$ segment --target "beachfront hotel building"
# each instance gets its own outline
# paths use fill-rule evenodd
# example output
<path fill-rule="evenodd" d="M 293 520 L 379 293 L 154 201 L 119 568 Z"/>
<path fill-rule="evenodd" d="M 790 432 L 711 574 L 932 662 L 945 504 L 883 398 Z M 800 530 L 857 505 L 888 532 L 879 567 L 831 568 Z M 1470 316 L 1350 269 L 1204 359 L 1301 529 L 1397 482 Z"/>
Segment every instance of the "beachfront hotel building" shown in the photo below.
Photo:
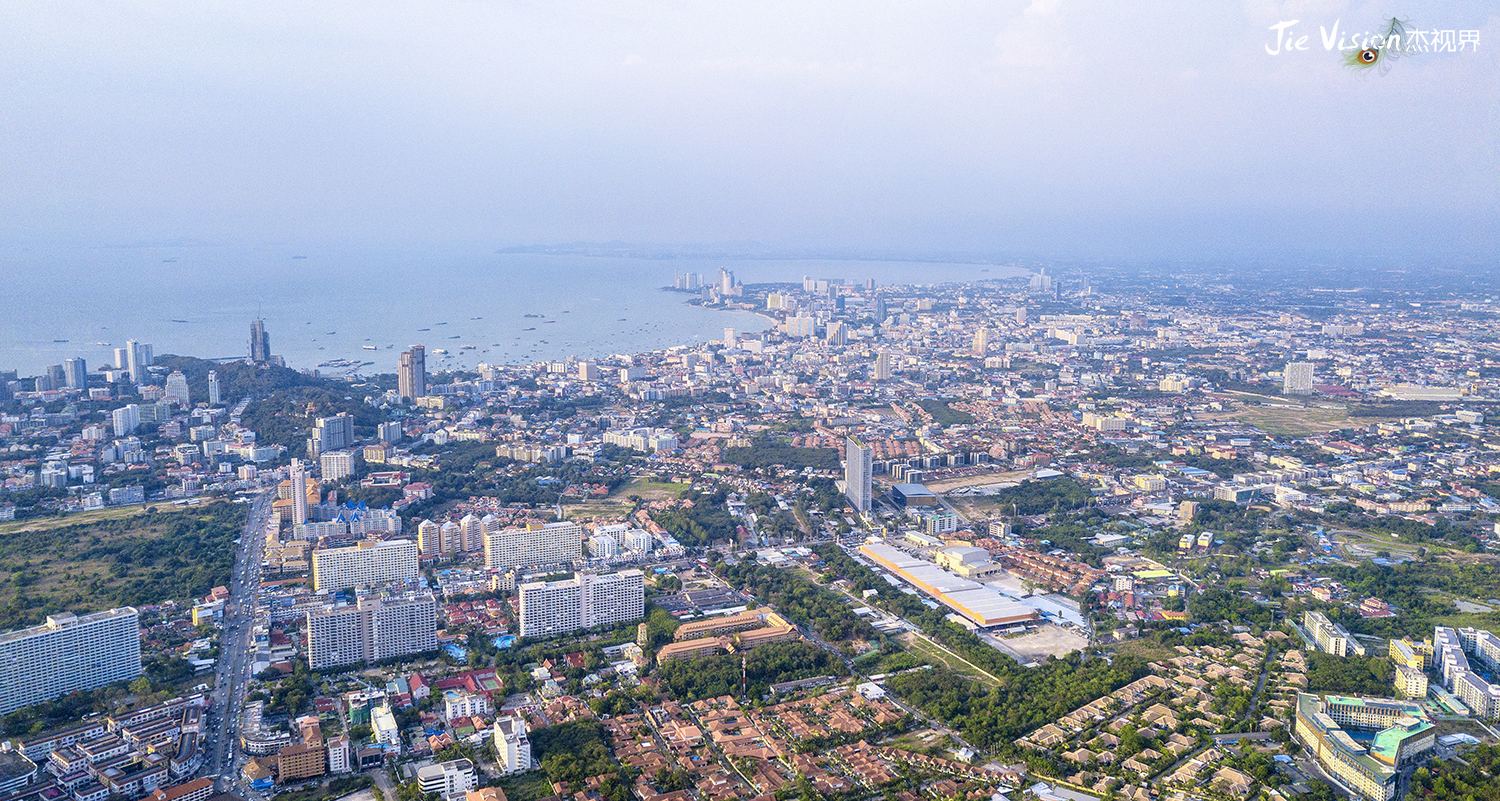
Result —
<path fill-rule="evenodd" d="M 353 546 L 313 551 L 312 572 L 315 591 L 336 591 L 397 581 L 415 580 L 418 574 L 419 555 L 417 543 L 405 539 L 361 542 Z"/>
<path fill-rule="evenodd" d="M 93 690 L 118 681 L 132 679 L 142 674 L 138 611 L 130 606 L 78 616 L 70 613 L 51 614 L 41 625 L 0 634 L 0 715 L 78 690 Z"/>

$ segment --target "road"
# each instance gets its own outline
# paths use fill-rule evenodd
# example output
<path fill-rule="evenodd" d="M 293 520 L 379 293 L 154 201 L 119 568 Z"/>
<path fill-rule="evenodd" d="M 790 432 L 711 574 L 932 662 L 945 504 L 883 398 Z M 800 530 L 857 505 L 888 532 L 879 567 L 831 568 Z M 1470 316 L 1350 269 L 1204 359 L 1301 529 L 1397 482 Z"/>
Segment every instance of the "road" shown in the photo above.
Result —
<path fill-rule="evenodd" d="M 252 661 L 251 634 L 255 617 L 255 592 L 258 587 L 264 543 L 264 529 L 276 492 L 268 489 L 259 495 L 251 506 L 235 558 L 228 602 L 221 627 L 219 654 L 209 730 L 213 732 L 213 745 L 207 772 L 220 775 L 218 786 L 221 791 L 252 798 L 257 797 L 241 779 L 239 769 L 243 761 L 236 746 L 240 723 L 239 714 L 244 704 Z"/>

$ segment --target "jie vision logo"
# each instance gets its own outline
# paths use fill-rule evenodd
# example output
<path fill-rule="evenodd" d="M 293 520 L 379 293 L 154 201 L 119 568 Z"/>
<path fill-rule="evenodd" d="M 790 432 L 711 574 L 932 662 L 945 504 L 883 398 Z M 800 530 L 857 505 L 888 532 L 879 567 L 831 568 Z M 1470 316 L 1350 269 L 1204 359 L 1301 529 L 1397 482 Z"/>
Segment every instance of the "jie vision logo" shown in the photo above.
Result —
<path fill-rule="evenodd" d="M 1407 19 L 1389 18 L 1376 30 L 1366 30 L 1358 33 L 1340 28 L 1341 19 L 1335 21 L 1331 27 L 1319 26 L 1317 42 L 1310 41 L 1312 36 L 1298 28 L 1300 20 L 1281 21 L 1268 27 L 1273 37 L 1263 45 L 1269 56 L 1312 50 L 1319 43 L 1325 52 L 1337 52 L 1346 67 L 1357 72 L 1375 70 L 1383 74 L 1400 58 L 1421 53 L 1455 53 L 1470 50 L 1477 52 L 1480 41 L 1480 30 L 1435 29 L 1423 30 Z"/>

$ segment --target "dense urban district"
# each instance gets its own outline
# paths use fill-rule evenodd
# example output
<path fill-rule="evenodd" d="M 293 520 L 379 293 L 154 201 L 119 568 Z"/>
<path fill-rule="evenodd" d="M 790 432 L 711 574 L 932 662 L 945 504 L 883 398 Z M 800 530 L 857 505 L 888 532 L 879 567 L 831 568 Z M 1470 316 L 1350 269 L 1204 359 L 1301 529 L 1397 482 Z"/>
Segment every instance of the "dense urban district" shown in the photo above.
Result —
<path fill-rule="evenodd" d="M 919 287 L 808 277 L 799 284 L 746 285 L 727 272 L 678 275 L 669 290 L 704 308 L 752 311 L 775 320 L 771 330 L 650 353 L 460 370 L 438 320 L 406 323 L 406 349 L 294 371 L 275 355 L 265 322 L 253 320 L 246 358 L 202 360 L 127 341 L 102 368 L 74 358 L 39 375 L 0 379 L 0 599 L 10 631 L 0 636 L 0 801 L 380 798 L 384 801 L 759 801 L 1155 799 L 1500 799 L 1500 427 L 1500 305 L 1460 291 L 1262 289 L 1160 279 L 1095 285 L 1081 272 Z M 542 326 L 567 309 L 515 310 Z"/>

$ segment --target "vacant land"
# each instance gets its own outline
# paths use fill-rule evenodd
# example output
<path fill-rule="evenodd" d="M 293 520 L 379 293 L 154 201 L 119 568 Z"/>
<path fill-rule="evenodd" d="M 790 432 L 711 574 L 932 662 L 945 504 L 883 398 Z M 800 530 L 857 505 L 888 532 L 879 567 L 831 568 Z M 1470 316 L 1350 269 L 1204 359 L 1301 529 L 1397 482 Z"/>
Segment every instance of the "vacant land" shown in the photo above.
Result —
<path fill-rule="evenodd" d="M 220 502 L 193 508 L 99 517 L 81 522 L 62 517 L 60 525 L 32 526 L 0 538 L 0 613 L 9 628 L 39 623 L 47 614 L 63 611 L 85 612 L 125 605 L 144 605 L 171 599 L 188 600 L 205 594 L 215 586 L 228 583 L 233 561 L 232 541 L 241 534 L 246 506 Z"/>
<path fill-rule="evenodd" d="M 691 486 L 688 484 L 655 482 L 645 478 L 636 478 L 622 485 L 610 495 L 610 499 L 616 500 L 635 495 L 646 501 L 676 499 Z"/>
<path fill-rule="evenodd" d="M 974 680 L 988 687 L 1000 687 L 1000 681 L 985 671 L 981 670 L 968 660 L 917 633 L 907 632 L 898 638 L 909 651 L 934 665 L 941 665 L 960 675 Z"/>
<path fill-rule="evenodd" d="M 946 493 L 957 489 L 971 487 L 985 487 L 993 484 L 998 491 L 1003 485 L 1016 483 L 1030 476 L 1033 471 L 1028 469 L 1008 472 L 997 472 L 974 476 L 949 479 L 927 483 L 927 487 L 937 493 Z"/>
<path fill-rule="evenodd" d="M 1162 645 L 1154 640 L 1142 638 L 1134 640 L 1128 640 L 1115 645 L 1113 649 L 1115 654 L 1119 656 L 1135 656 L 1146 662 L 1170 659 L 1181 655 L 1175 648 Z"/>
<path fill-rule="evenodd" d="M 1345 428 L 1369 425 L 1388 418 L 1379 417 L 1351 416 L 1350 409 L 1339 403 L 1320 399 L 1307 399 L 1271 396 L 1236 391 L 1227 393 L 1239 403 L 1233 412 L 1213 415 L 1214 419 L 1234 420 L 1246 423 L 1271 434 L 1298 436 L 1325 432 Z"/>
<path fill-rule="evenodd" d="M 0 536 L 8 536 L 27 531 L 42 531 L 80 524 L 92 524 L 104 521 L 122 519 L 145 513 L 146 505 L 141 504 L 53 516 L 0 523 Z"/>
<path fill-rule="evenodd" d="M 1088 643 L 1086 638 L 1070 630 L 1051 624 L 1045 624 L 1027 634 L 995 640 L 1002 646 L 1002 650 L 1024 665 L 1045 661 L 1048 656 L 1062 657 L 1086 647 Z"/>

